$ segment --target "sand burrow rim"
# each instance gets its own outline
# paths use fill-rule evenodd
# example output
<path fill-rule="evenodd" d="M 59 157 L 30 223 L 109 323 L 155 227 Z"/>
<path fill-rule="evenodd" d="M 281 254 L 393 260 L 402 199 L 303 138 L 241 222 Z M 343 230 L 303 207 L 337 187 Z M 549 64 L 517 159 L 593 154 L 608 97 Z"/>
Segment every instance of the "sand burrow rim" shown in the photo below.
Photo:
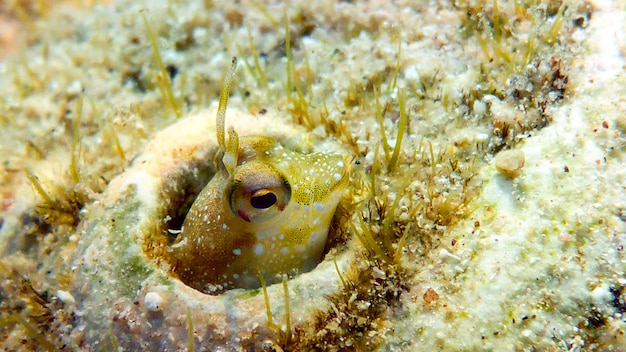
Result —
<path fill-rule="evenodd" d="M 140 172 L 141 169 L 148 168 L 150 173 L 158 178 L 155 184 L 156 199 L 151 212 L 155 219 L 155 226 L 148 226 L 146 232 L 137 236 L 144 253 L 159 270 L 166 272 L 173 281 L 189 287 L 173 273 L 173 265 L 168 254 L 168 249 L 176 237 L 171 232 L 180 228 L 188 210 L 199 193 L 215 174 L 214 159 L 218 150 L 211 126 L 207 126 L 203 134 L 197 132 L 205 127 L 197 126 L 200 118 L 195 115 L 181 120 L 154 135 L 145 149 L 133 162 L 132 167 L 126 172 Z M 341 270 L 347 271 L 349 258 L 354 258 L 354 254 L 349 254 L 352 250 L 345 242 L 337 241 L 330 233 L 322 260 L 314 269 L 307 273 L 301 273 L 290 279 L 289 285 L 307 285 L 307 277 L 321 275 L 315 271 L 323 271 L 322 275 L 327 278 L 334 278 L 332 287 L 341 288 L 341 280 L 334 265 L 335 260 Z M 332 232 L 339 217 L 335 216 L 331 228 Z M 225 291 L 207 294 L 213 296 L 223 294 Z M 171 138 L 174 133 L 187 137 Z M 236 289 L 231 291 L 254 291 L 259 289 L 248 290 Z M 211 116 L 211 112 L 201 115 L 205 118 Z M 281 135 L 275 135 L 274 137 L 281 142 Z M 171 136 L 167 140 L 161 141 L 165 136 Z M 324 272 L 331 268 L 332 273 Z M 304 275 L 303 279 L 298 281 Z"/>

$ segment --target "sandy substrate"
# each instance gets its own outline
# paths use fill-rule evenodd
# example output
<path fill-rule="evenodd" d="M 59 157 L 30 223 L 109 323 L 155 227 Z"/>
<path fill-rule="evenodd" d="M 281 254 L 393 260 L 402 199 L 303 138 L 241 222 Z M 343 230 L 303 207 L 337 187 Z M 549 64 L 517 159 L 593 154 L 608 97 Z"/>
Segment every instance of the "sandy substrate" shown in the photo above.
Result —
<path fill-rule="evenodd" d="M 626 203 L 626 162 L 624 154 L 624 64 L 624 13 L 614 8 L 612 3 L 603 3 L 604 12 L 596 12 L 588 34 L 579 38 L 590 45 L 591 53 L 577 64 L 581 67 L 571 78 L 578 84 L 570 100 L 554 112 L 554 122 L 515 147 L 525 155 L 525 165 L 520 176 L 512 180 L 497 172 L 494 163 L 482 170 L 480 178 L 486 181 L 476 202 L 477 211 L 466 221 L 450 231 L 451 237 L 459 240 L 453 251 L 442 250 L 428 262 L 428 270 L 420 272 L 421 287 L 434 286 L 441 298 L 434 307 L 407 301 L 415 319 L 402 327 L 420 338 L 408 344 L 417 350 L 450 349 L 523 350 L 532 346 L 547 350 L 621 350 L 625 345 L 624 304 L 626 224 L 624 214 Z M 605 27 L 603 23 L 621 23 L 620 27 Z"/>
<path fill-rule="evenodd" d="M 0 28 L 6 51 L 0 54 L 0 160 L 0 254 L 0 344 L 8 350 L 59 349 L 76 350 L 178 348 L 238 350 L 279 347 L 285 350 L 378 350 L 399 351 L 499 350 L 618 351 L 626 349 L 626 73 L 626 2 L 616 1 L 545 3 L 526 8 L 507 2 L 496 3 L 332 2 L 295 2 L 287 9 L 275 2 L 188 1 L 174 4 L 120 0 L 87 8 L 61 7 L 29 24 L 28 46 L 16 45 L 11 22 Z M 200 135 L 180 141 L 157 133 L 176 122 L 186 126 L 214 104 L 231 57 L 237 55 L 240 63 L 229 107 L 251 115 L 236 128 L 244 134 L 271 134 L 288 147 L 303 151 L 337 148 L 354 158 L 353 181 L 338 212 L 331 254 L 314 272 L 291 280 L 288 303 L 280 283 L 269 288 L 277 326 L 264 325 L 264 302 L 259 291 L 234 291 L 221 296 L 207 296 L 180 283 L 161 257 L 169 244 L 168 221 L 176 222 L 178 207 L 194 188 L 188 181 L 206 169 L 193 153 L 215 154 L 215 140 Z M 180 159 L 155 161 L 164 172 L 151 175 L 150 184 L 166 184 L 156 195 L 115 188 L 132 173 L 155 145 Z M 222 321 L 238 321 L 247 309 L 253 310 L 245 328 L 210 323 L 218 310 Z M 294 324 L 289 331 L 285 311 L 289 302 Z M 329 280 L 321 295 L 316 295 L 315 282 Z M 152 43 L 156 44 L 164 67 L 158 64 Z M 289 19 L 289 33 L 285 32 L 285 14 Z M 107 228 L 109 219 L 121 219 Z"/>

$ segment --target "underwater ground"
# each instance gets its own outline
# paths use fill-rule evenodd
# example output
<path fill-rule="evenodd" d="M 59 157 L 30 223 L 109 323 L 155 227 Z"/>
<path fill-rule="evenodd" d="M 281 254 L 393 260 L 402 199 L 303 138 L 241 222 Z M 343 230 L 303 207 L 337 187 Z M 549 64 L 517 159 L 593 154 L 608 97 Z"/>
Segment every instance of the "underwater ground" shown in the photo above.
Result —
<path fill-rule="evenodd" d="M 288 1 L 117 1 L 94 2 L 11 1 L 0 3 L 0 288 L 0 346 L 5 350 L 226 350 L 539 351 L 618 351 L 626 349 L 626 1 Z M 212 162 L 217 150 L 214 121 L 222 81 L 234 56 L 238 58 L 226 119 L 241 135 L 270 135 L 289 148 L 304 152 L 331 150 L 341 152 L 351 164 L 350 183 L 336 210 L 323 260 L 316 269 L 262 289 L 206 294 L 191 288 L 176 277 L 176 264 L 168 260 L 175 233 L 195 196 L 215 171 Z"/>

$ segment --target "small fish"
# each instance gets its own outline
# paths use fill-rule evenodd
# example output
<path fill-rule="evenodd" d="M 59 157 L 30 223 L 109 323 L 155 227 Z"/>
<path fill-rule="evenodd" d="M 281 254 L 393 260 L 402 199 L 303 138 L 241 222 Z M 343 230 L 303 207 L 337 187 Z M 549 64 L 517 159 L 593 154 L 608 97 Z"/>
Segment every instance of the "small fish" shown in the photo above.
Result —
<path fill-rule="evenodd" d="M 331 221 L 338 203 L 348 183 L 348 171 L 343 157 L 335 153 L 323 153 L 301 154 L 284 148 L 271 137 L 246 137 L 241 140 L 238 163 L 231 178 L 223 166 L 197 197 L 186 217 L 180 234 L 172 247 L 176 265 L 176 272 L 186 284 L 206 293 L 213 287 L 222 288 L 260 288 L 259 271 L 268 284 L 275 282 L 277 274 L 309 271 L 319 263 L 324 249 Z"/>
<path fill-rule="evenodd" d="M 180 233 L 171 247 L 171 254 L 175 272 L 186 284 L 203 292 L 212 293 L 234 288 L 259 288 L 261 274 L 267 284 L 275 283 L 279 274 L 302 273 L 311 270 L 321 261 L 331 221 L 338 203 L 349 182 L 349 163 L 338 153 L 325 152 L 304 154 L 284 148 L 275 139 L 265 136 L 247 136 L 239 139 L 234 129 L 230 128 L 228 142 L 224 136 L 224 116 L 230 80 L 227 79 L 223 88 L 217 120 L 217 139 L 221 149 L 216 158 L 217 172 L 195 200 L 185 219 Z"/>

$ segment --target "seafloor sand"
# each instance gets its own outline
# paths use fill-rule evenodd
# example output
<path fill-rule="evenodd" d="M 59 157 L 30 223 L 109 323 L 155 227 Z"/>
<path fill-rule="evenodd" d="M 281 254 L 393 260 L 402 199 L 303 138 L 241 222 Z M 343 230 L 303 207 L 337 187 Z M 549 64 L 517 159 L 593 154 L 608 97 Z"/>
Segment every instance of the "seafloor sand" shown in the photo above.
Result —
<path fill-rule="evenodd" d="M 5 350 L 183 350 L 379 350 L 618 351 L 626 349 L 626 156 L 626 2 L 611 1 L 523 4 L 519 2 L 317 1 L 269 2 L 173 1 L 119 1 L 86 8 L 58 7 L 40 18 L 20 11 L 1 9 L 0 16 L 10 16 L 24 33 L 1 27 L 0 98 L 0 254 L 0 341 Z M 229 117 L 240 134 L 268 134 L 297 150 L 340 150 L 354 161 L 353 179 L 331 230 L 332 248 L 318 269 L 288 281 L 289 302 L 280 283 L 268 288 L 275 325 L 268 324 L 261 292 L 237 290 L 214 296 L 191 290 L 174 277 L 166 252 L 186 201 L 209 176 L 215 145 L 212 123 L 221 81 L 232 55 L 240 61 L 229 105 Z M 144 15 L 156 39 L 153 44 L 142 19 Z M 159 48 L 162 69 L 151 44 Z M 284 319 L 288 302 L 291 321 Z"/>

